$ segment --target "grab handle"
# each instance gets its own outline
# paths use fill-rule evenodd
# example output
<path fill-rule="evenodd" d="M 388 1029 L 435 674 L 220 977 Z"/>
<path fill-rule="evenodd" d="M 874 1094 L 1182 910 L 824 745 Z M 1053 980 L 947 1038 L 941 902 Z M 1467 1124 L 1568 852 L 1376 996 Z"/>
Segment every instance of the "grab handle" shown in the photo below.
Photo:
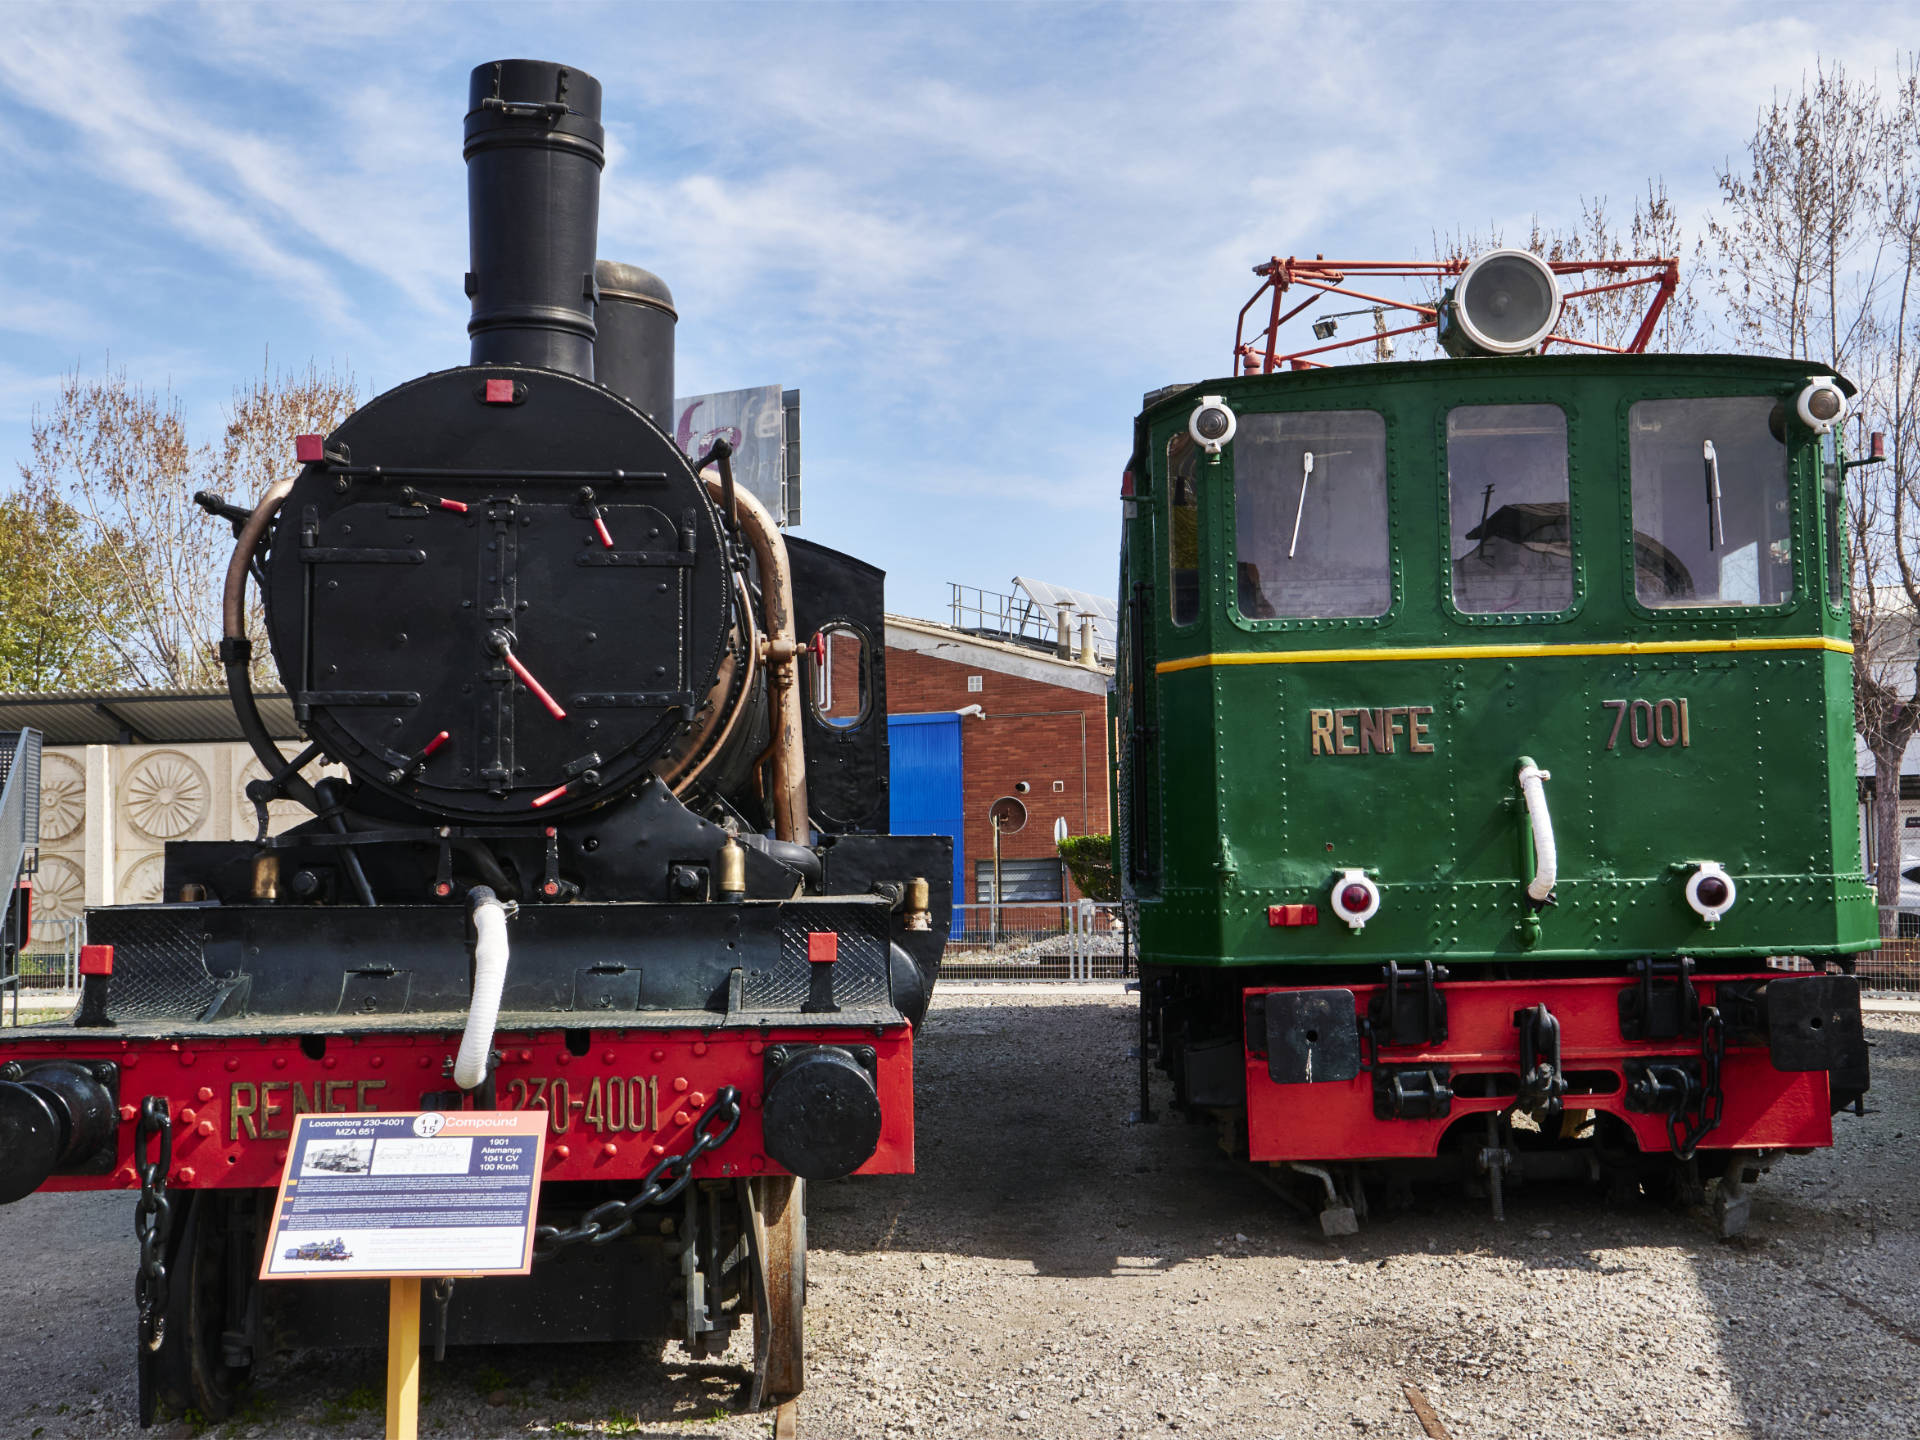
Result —
<path fill-rule="evenodd" d="M 1522 756 L 1519 761 L 1517 779 L 1526 804 L 1533 837 L 1535 857 L 1535 873 L 1527 888 L 1528 897 L 1537 905 L 1550 902 L 1557 877 L 1557 854 L 1553 829 L 1544 789 L 1544 782 L 1551 778 L 1550 772 L 1540 769 L 1531 758 Z"/>

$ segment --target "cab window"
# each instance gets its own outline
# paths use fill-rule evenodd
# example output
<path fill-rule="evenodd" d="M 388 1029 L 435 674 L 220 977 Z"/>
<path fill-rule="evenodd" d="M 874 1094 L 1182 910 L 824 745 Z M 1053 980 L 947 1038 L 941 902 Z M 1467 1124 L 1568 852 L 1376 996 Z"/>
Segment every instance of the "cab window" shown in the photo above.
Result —
<path fill-rule="evenodd" d="M 1628 423 L 1631 468 L 1635 594 L 1648 607 L 1776 605 L 1790 600 L 1794 586 L 1789 469 L 1783 405 L 1765 396 L 1641 401 L 1630 408 Z"/>
<path fill-rule="evenodd" d="M 1168 448 L 1167 489 L 1169 506 L 1168 539 L 1171 619 L 1176 626 L 1190 625 L 1198 619 L 1199 603 L 1197 475 L 1198 447 L 1188 434 L 1180 433 L 1171 438 Z"/>
<path fill-rule="evenodd" d="M 1351 410 L 1241 415 L 1233 444 L 1238 609 L 1246 618 L 1369 618 L 1387 614 L 1393 598 L 1384 418 L 1375 411 Z"/>
<path fill-rule="evenodd" d="M 1558 612 L 1571 608 L 1574 592 L 1568 461 L 1568 429 L 1565 413 L 1555 405 L 1456 406 L 1447 415 L 1447 468 L 1449 489 L 1451 585 L 1455 608 L 1464 613 Z"/>

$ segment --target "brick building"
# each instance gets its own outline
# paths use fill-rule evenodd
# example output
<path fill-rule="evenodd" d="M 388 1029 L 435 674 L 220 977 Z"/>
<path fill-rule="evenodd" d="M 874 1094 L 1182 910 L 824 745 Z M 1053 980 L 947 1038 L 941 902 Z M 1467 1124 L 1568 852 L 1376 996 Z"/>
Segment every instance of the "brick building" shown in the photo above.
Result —
<path fill-rule="evenodd" d="M 1015 796 L 1028 810 L 1025 826 L 1000 840 L 1005 902 L 1075 899 L 1079 894 L 1059 863 L 1054 836 L 1059 820 L 1073 836 L 1110 830 L 1109 792 L 1108 665 L 1064 657 L 1047 648 L 991 638 L 933 622 L 890 615 L 886 621 L 886 671 L 893 769 L 894 830 L 901 834 L 917 823 L 956 837 L 957 900 L 986 904 L 992 897 L 993 834 L 988 809 L 1001 796 Z M 926 772 L 912 766 L 923 741 L 932 743 L 943 801 L 930 811 L 920 791 Z M 954 830 L 928 817 L 958 811 Z"/>

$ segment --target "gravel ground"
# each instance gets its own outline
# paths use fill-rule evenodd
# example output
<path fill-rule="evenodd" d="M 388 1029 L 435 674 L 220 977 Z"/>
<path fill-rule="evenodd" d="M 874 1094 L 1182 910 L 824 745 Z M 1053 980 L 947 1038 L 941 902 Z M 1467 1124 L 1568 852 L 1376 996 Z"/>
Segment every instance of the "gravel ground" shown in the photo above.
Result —
<path fill-rule="evenodd" d="M 1228 1437 L 1423 1436 L 1403 1386 L 1421 1386 L 1452 1440 L 1603 1435 L 1698 1437 L 1920 1436 L 1920 1016 L 1872 1014 L 1877 1087 L 1866 1119 L 1841 1118 L 1835 1151 L 1786 1160 L 1759 1185 L 1749 1236 L 1723 1244 L 1707 1218 L 1642 1203 L 1617 1211 L 1578 1191 L 1538 1188 L 1513 1194 L 1504 1226 L 1469 1201 L 1437 1194 L 1333 1243 L 1218 1154 L 1208 1130 L 1169 1120 L 1129 1128 L 1133 1010 L 1117 987 L 942 995 L 920 1040 L 919 1174 L 815 1187 L 811 1207 L 810 1387 L 800 1413 L 808 1440 L 997 1436 L 1060 1440 L 1193 1434 Z M 130 1196 L 33 1196 L 0 1212 L 0 1292 L 8 1301 L 0 1345 L 0 1437 L 133 1436 Z M 726 1413 L 746 1355 L 744 1339 L 724 1361 L 698 1364 L 618 1346 L 459 1352 L 427 1365 L 421 1430 L 429 1435 L 765 1436 L 767 1419 Z M 216 1432 L 233 1436 L 379 1436 L 382 1363 L 372 1351 L 281 1356 L 258 1372 L 248 1412 Z M 156 1434 L 201 1433 L 180 1421 Z"/>

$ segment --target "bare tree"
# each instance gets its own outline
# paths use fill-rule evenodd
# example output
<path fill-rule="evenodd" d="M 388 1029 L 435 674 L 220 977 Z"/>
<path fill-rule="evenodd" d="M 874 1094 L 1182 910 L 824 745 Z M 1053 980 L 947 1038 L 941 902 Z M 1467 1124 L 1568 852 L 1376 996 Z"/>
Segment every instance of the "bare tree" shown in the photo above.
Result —
<path fill-rule="evenodd" d="M 337 427 L 356 406 L 354 381 L 350 373 L 342 375 L 330 368 L 323 373 L 311 362 L 303 373 L 284 374 L 273 371 L 268 359 L 257 378 L 234 390 L 221 440 L 205 451 L 201 471 L 207 487 L 243 507 L 249 507 L 276 481 L 298 468 L 295 459 L 295 438 L 303 434 L 325 434 Z M 271 664 L 264 637 L 264 618 L 258 593 L 251 588 L 246 630 L 254 643 L 255 668 L 264 674 Z M 213 638 L 219 639 L 219 590 L 213 594 Z M 226 561 L 225 547 L 215 546 L 223 575 Z"/>
<path fill-rule="evenodd" d="M 1719 253 L 1718 290 L 1735 334 L 1750 348 L 1785 356 L 1827 359 L 1839 367 L 1871 339 L 1875 297 L 1882 281 L 1878 261 L 1883 239 L 1881 220 L 1889 123 L 1875 85 L 1851 79 L 1841 64 L 1817 66 L 1812 81 L 1786 100 L 1777 95 L 1758 114 L 1743 175 L 1731 167 L 1717 175 L 1725 214 L 1710 223 L 1709 233 Z"/>
<path fill-rule="evenodd" d="M 1912 58 L 1892 99 L 1836 64 L 1820 66 L 1797 92 L 1761 107 L 1741 172 L 1730 167 L 1719 175 L 1723 213 L 1709 229 L 1718 253 L 1717 286 L 1733 335 L 1743 347 L 1829 364 L 1860 386 L 1848 419 L 1850 450 L 1861 457 L 1869 434 L 1883 431 L 1892 443 L 1887 464 L 1830 466 L 1828 484 L 1843 486 L 1850 580 L 1856 728 L 1874 761 L 1874 861 L 1883 934 L 1893 931 L 1900 877 L 1899 776 L 1903 754 L 1920 727 L 1920 475 L 1920 389 L 1916 388 L 1915 353 L 1920 337 L 1920 100 Z"/>
<path fill-rule="evenodd" d="M 121 622 L 102 632 L 124 680 L 139 685 L 190 686 L 208 684 L 212 677 L 204 642 L 204 600 L 214 565 L 191 498 L 194 457 L 178 400 L 165 390 L 151 391 L 128 382 L 124 369 L 94 380 L 68 375 L 50 412 L 34 414 L 30 461 L 20 468 L 27 494 L 68 504 L 79 517 L 85 546 L 96 566 L 81 578 L 86 590 L 114 597 Z"/>
<path fill-rule="evenodd" d="M 1649 179 L 1644 200 L 1637 198 L 1624 231 L 1616 224 L 1607 197 L 1579 198 L 1579 220 L 1570 228 L 1544 228 L 1536 215 L 1526 240 L 1519 246 L 1551 262 L 1638 259 L 1680 259 L 1689 253 L 1679 218 L 1662 178 Z M 1557 332 L 1618 349 L 1624 347 L 1636 332 L 1653 297 L 1650 287 L 1639 287 L 1566 300 Z M 1692 348 L 1702 336 L 1700 311 L 1694 288 L 1695 265 L 1681 265 L 1679 284 L 1663 311 L 1652 348 L 1678 352 Z M 1486 236 L 1464 231 L 1433 238 L 1433 253 L 1436 260 L 1461 263 L 1484 251 L 1503 246 L 1501 231 L 1491 226 Z M 1586 281 L 1572 278 L 1562 288 L 1574 290 L 1607 283 L 1608 277 L 1596 274 Z M 1691 254 L 1696 259 L 1704 255 L 1705 240 L 1695 240 Z M 1440 295 L 1435 291 L 1427 303 L 1437 304 Z"/>
<path fill-rule="evenodd" d="M 1891 445 L 1885 465 L 1859 468 L 1847 499 L 1852 543 L 1853 619 L 1856 725 L 1874 760 L 1874 860 L 1883 936 L 1895 930 L 1901 869 L 1900 774 L 1903 756 L 1920 725 L 1920 531 L 1920 60 L 1909 55 L 1890 108 L 1878 128 L 1877 174 L 1869 192 L 1876 232 L 1871 281 L 1854 281 L 1868 296 L 1868 318 L 1849 321 L 1862 361 L 1858 368 L 1862 389 L 1854 420 L 1856 437 L 1881 429 Z M 1884 287 L 1883 303 L 1871 304 L 1878 287 Z M 1840 336 L 1840 323 L 1834 320 L 1829 335 Z M 1827 286 L 1826 296 L 1839 295 L 1839 286 Z"/>
<path fill-rule="evenodd" d="M 313 366 L 290 374 L 273 370 L 269 360 L 258 378 L 235 390 L 220 441 L 197 447 L 191 444 L 179 401 L 167 389 L 151 390 L 130 382 L 124 369 L 93 379 L 68 375 L 53 406 L 33 416 L 29 461 L 21 466 L 22 494 L 39 507 L 62 505 L 77 519 L 67 593 L 76 614 L 98 616 L 94 639 L 112 655 L 117 680 L 139 686 L 195 687 L 217 682 L 222 589 L 227 553 L 214 526 L 192 498 L 197 489 L 222 490 L 243 506 L 259 495 L 273 477 L 294 467 L 294 436 L 331 430 L 354 408 L 353 378 Z M 257 614 L 249 627 L 258 636 Z"/>

